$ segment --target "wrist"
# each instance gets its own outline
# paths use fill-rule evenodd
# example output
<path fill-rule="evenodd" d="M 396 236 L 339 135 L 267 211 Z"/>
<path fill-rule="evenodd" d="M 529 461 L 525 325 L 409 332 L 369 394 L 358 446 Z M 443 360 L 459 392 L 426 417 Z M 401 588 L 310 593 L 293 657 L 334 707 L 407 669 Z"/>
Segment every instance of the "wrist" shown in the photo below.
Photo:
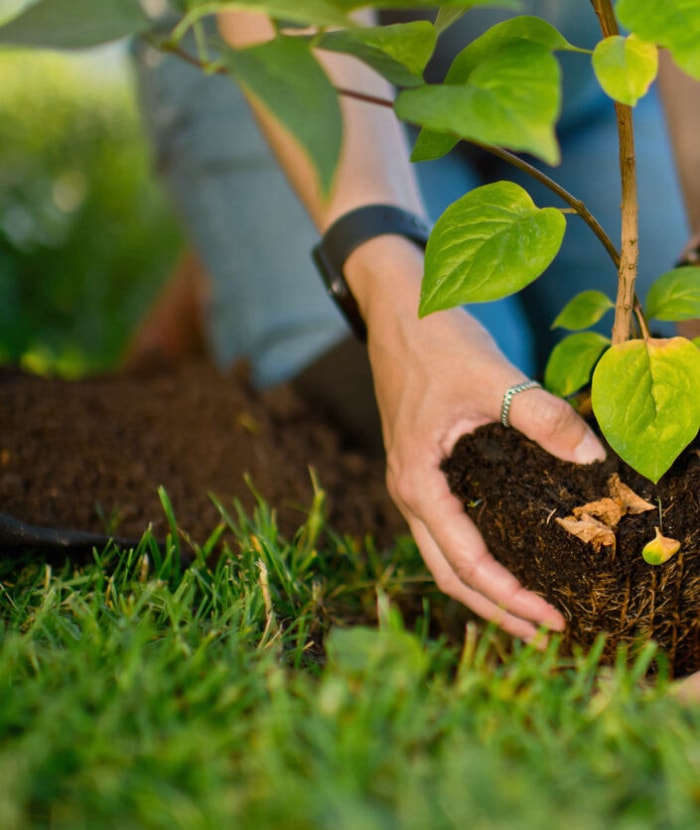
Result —
<path fill-rule="evenodd" d="M 424 254 L 422 249 L 408 238 L 395 235 L 382 235 L 360 245 L 347 260 L 344 271 L 347 282 L 357 301 L 360 311 L 368 329 L 373 330 L 378 326 L 385 328 L 393 318 L 418 320 L 418 310 L 423 270 Z"/>
<path fill-rule="evenodd" d="M 409 244 L 413 251 L 413 259 L 419 252 L 422 272 L 422 252 L 427 242 L 430 231 L 428 224 L 421 218 L 392 204 L 368 204 L 343 214 L 328 228 L 321 241 L 313 250 L 312 256 L 331 298 L 335 301 L 358 338 L 366 341 L 366 320 L 371 298 L 383 290 L 387 269 L 396 269 L 395 257 L 386 256 L 387 245 L 390 250 L 392 238 L 403 243 L 397 250 L 405 250 L 405 243 Z"/>

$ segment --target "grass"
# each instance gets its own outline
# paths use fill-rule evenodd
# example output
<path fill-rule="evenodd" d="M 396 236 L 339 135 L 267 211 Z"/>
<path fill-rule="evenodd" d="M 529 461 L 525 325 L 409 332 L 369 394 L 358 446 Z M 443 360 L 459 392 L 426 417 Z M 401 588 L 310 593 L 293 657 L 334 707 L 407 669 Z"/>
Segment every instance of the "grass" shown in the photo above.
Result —
<path fill-rule="evenodd" d="M 321 489 L 295 539 L 280 538 L 272 512 L 261 499 L 254 516 L 221 507 L 222 522 L 187 569 L 180 564 L 178 535 L 161 551 L 147 533 L 136 550 L 95 552 L 90 561 L 51 564 L 28 556 L 0 561 L 0 611 L 4 624 L 0 646 L 0 825 L 4 830 L 126 828 L 417 828 L 691 828 L 700 821 L 700 715 L 674 698 L 662 673 L 656 685 L 642 680 L 655 654 L 651 644 L 630 665 L 599 668 L 595 651 L 564 661 L 553 642 L 543 653 L 521 645 L 506 646 L 504 638 L 470 624 L 462 642 L 435 631 L 442 600 L 431 590 L 413 543 L 399 539 L 394 550 L 381 554 L 366 541 L 337 537 L 324 523 Z M 236 542 L 213 555 L 223 526 L 234 528 Z M 163 505 L 172 527 L 177 526 L 164 493 Z"/>

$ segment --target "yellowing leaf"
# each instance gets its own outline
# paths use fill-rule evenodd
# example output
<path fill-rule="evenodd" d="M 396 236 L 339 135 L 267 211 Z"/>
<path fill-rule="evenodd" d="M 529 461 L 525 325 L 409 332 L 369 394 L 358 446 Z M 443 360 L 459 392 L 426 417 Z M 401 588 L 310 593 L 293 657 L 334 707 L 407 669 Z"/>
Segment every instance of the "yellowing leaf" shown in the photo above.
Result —
<path fill-rule="evenodd" d="M 686 338 L 675 337 L 667 339 L 632 340 L 612 347 L 603 354 L 594 371 L 592 385 L 593 411 L 606 438 L 614 450 L 637 471 L 656 483 L 681 452 L 694 438 L 700 427 L 700 351 Z"/>
<path fill-rule="evenodd" d="M 648 564 L 655 565 L 663 564 L 676 554 L 680 548 L 680 542 L 672 538 L 663 536 L 657 526 L 655 529 L 655 539 L 646 544 L 642 552 L 643 557 Z"/>
<path fill-rule="evenodd" d="M 597 44 L 593 54 L 593 67 L 599 82 L 606 93 L 615 100 L 621 103 L 633 106 L 646 94 L 658 71 L 658 51 L 655 44 L 642 39 L 631 33 L 627 38 L 619 35 L 606 38 Z"/>

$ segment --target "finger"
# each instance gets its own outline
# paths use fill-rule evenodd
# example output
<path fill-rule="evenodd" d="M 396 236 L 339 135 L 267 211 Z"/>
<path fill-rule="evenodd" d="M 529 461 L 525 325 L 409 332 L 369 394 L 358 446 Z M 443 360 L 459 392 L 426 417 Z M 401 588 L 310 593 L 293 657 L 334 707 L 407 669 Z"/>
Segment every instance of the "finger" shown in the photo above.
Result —
<path fill-rule="evenodd" d="M 547 451 L 563 460 L 584 464 L 605 460 L 605 449 L 591 429 L 567 402 L 541 389 L 532 389 L 514 396 L 509 415 L 510 424 L 529 438 L 535 441 Z"/>
<path fill-rule="evenodd" d="M 415 520 L 411 527 L 412 533 L 427 566 L 431 572 L 440 591 L 456 600 L 484 619 L 493 622 L 509 634 L 529 642 L 536 638 L 545 642 L 535 625 L 531 622 L 515 616 L 464 584 L 453 571 L 449 563 L 442 554 L 422 522 Z"/>
<path fill-rule="evenodd" d="M 694 704 L 700 703 L 700 672 L 696 672 L 688 677 L 673 684 L 672 688 L 678 699 L 685 703 Z"/>
<path fill-rule="evenodd" d="M 494 605 L 519 618 L 557 630 L 563 629 L 565 625 L 562 615 L 540 596 L 525 589 L 513 575 L 490 554 L 477 528 L 464 512 L 461 504 L 450 492 L 445 481 L 436 486 L 437 492 L 423 511 L 413 514 L 430 516 L 430 521 L 416 526 L 416 532 L 422 526 L 421 538 L 427 546 L 429 537 L 448 563 L 451 569 L 462 584 L 480 594 Z"/>

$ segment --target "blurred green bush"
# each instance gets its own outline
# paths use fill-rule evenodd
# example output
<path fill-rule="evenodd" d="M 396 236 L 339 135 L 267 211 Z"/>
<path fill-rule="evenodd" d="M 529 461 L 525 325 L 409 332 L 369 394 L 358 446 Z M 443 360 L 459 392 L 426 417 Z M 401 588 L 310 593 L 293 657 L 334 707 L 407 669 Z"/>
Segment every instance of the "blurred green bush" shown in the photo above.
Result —
<path fill-rule="evenodd" d="M 105 371 L 116 365 L 128 336 L 166 279 L 185 242 L 166 196 L 154 178 L 128 72 L 112 51 L 101 58 L 54 53 L 0 51 L 0 363 L 17 363 L 31 369 L 73 376 Z"/>

